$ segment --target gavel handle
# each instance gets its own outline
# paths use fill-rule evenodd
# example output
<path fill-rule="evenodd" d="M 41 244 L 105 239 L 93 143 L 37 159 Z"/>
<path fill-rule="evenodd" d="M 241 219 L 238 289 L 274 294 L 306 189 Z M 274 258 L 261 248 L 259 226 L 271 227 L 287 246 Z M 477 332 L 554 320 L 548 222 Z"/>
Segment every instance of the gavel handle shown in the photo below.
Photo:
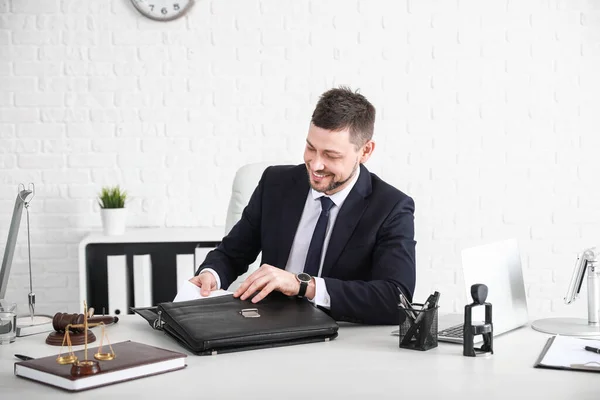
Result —
<path fill-rule="evenodd" d="M 99 323 L 101 322 L 107 325 L 119 322 L 118 321 L 118 317 L 114 316 L 93 316 L 95 317 L 88 318 L 88 323 Z"/>

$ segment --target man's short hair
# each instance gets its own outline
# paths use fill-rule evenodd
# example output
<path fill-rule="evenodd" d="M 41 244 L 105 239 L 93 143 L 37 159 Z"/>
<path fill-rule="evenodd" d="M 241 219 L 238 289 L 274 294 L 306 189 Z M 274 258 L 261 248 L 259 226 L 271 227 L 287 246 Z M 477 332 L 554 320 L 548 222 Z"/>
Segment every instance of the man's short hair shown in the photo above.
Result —
<path fill-rule="evenodd" d="M 320 128 L 335 131 L 340 131 L 349 128 L 350 134 L 350 141 L 359 148 L 372 138 L 374 129 L 375 116 L 376 112 L 374 106 L 362 95 L 357 92 L 353 92 L 350 88 L 343 86 L 331 89 L 322 94 L 312 115 L 311 123 Z"/>

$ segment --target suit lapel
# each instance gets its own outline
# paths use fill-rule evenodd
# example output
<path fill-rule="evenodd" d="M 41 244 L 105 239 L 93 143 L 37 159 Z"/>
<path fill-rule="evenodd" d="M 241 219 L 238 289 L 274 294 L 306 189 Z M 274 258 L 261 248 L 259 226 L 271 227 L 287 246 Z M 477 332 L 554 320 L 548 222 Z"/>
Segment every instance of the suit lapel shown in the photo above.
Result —
<path fill-rule="evenodd" d="M 328 244 L 321 274 L 322 277 L 328 277 L 333 266 L 339 257 L 361 218 L 369 202 L 366 197 L 370 194 L 372 189 L 371 182 L 371 177 L 369 171 L 361 164 L 361 169 L 359 178 L 354 187 L 350 192 L 343 204 L 336 219 L 330 239 Z"/>
<path fill-rule="evenodd" d="M 304 165 L 302 165 L 303 171 L 295 175 L 282 197 L 281 213 L 278 221 L 280 229 L 279 242 L 277 253 L 277 262 L 276 266 L 285 270 L 291 248 L 304 208 L 308 192 L 310 188 Z"/>

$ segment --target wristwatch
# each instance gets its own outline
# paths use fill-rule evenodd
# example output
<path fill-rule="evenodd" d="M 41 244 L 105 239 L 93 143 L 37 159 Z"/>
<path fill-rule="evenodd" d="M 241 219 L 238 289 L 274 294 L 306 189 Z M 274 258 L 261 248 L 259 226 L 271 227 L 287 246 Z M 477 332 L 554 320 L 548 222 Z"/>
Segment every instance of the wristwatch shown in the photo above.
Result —
<path fill-rule="evenodd" d="M 300 282 L 300 288 L 298 293 L 298 297 L 303 298 L 305 295 L 308 285 L 310 282 L 312 278 L 309 274 L 303 272 L 296 275 L 297 280 Z"/>

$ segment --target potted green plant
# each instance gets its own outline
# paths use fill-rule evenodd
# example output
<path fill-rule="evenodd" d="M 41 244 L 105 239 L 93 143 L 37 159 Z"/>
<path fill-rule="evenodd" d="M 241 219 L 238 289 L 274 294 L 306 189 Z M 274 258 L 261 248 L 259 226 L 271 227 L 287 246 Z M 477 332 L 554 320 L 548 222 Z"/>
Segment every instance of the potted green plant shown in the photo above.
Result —
<path fill-rule="evenodd" d="M 118 186 L 113 187 L 103 187 L 100 194 L 98 196 L 98 200 L 101 210 L 101 215 L 104 233 L 106 235 L 119 235 L 124 234 L 125 230 L 126 213 L 125 204 L 127 197 L 127 193 Z"/>

